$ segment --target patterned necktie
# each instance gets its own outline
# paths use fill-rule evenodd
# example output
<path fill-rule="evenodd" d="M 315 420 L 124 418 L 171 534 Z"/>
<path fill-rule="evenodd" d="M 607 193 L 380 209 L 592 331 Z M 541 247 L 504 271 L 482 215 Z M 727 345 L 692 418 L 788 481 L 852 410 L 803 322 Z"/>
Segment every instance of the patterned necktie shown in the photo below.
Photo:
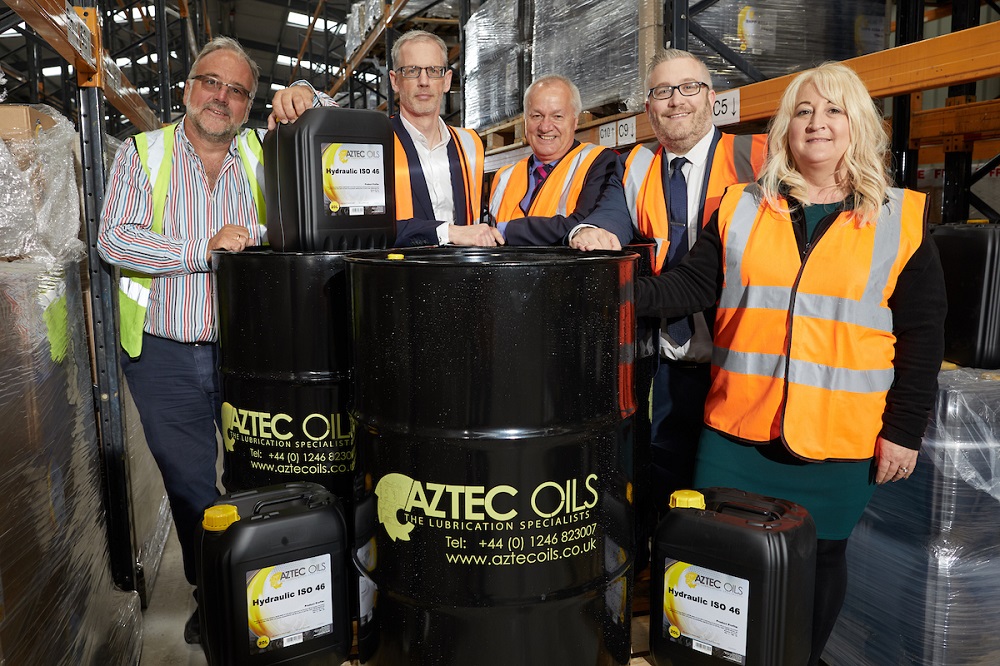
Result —
<path fill-rule="evenodd" d="M 553 168 L 553 165 L 547 165 L 539 162 L 534 168 L 534 182 L 529 182 L 528 189 L 521 203 L 521 210 L 527 212 L 530 206 L 541 187 L 543 182 Z"/>
<path fill-rule="evenodd" d="M 689 161 L 683 157 L 676 157 L 670 162 L 671 174 L 668 181 L 668 207 L 670 236 L 666 269 L 672 268 L 678 264 L 688 250 L 688 194 L 686 181 L 681 168 Z M 692 321 L 690 316 L 668 319 L 667 333 L 679 346 L 689 341 L 692 335 Z"/>

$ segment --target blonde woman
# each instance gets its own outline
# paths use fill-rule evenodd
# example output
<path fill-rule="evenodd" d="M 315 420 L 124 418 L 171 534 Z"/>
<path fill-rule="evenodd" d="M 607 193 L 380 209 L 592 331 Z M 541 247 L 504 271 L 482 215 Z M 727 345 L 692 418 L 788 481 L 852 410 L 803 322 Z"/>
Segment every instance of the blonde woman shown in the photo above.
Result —
<path fill-rule="evenodd" d="M 944 284 L 936 249 L 925 233 L 925 195 L 889 187 L 887 140 L 880 115 L 858 76 L 846 66 L 828 63 L 800 74 L 786 89 L 769 131 L 768 158 L 758 183 L 729 187 L 715 216 L 683 262 L 666 274 L 637 281 L 637 315 L 677 316 L 716 305 L 712 382 L 705 408 L 706 429 L 700 440 L 694 485 L 732 487 L 794 501 L 808 508 L 817 525 L 817 572 L 811 664 L 817 664 L 840 611 L 846 588 L 846 541 L 878 484 L 902 480 L 912 474 L 935 392 L 936 378 L 943 352 Z"/>

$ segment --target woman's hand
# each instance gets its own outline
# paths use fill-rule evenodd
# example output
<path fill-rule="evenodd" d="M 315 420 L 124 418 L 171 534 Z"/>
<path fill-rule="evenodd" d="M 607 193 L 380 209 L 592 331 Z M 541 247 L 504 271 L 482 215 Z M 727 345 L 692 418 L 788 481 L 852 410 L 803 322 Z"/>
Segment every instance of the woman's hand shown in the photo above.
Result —
<path fill-rule="evenodd" d="M 879 436 L 876 442 L 875 455 L 878 462 L 877 474 L 875 480 L 878 485 L 891 481 L 897 481 L 907 478 L 914 470 L 918 454 L 916 450 L 905 448 Z"/>

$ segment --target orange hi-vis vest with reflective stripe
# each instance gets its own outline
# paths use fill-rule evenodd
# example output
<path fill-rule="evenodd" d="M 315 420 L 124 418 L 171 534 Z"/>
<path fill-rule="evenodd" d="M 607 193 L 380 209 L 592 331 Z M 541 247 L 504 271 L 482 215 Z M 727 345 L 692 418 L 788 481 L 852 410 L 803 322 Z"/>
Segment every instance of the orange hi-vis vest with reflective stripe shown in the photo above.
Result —
<path fill-rule="evenodd" d="M 663 185 L 663 146 L 658 143 L 634 146 L 626 160 L 623 182 L 628 206 L 637 235 L 654 240 L 656 246 L 654 272 L 659 273 L 667 258 L 669 247 L 669 235 L 668 206 Z M 700 219 L 703 227 L 707 224 L 717 209 L 725 189 L 732 184 L 753 182 L 762 168 L 766 155 L 767 135 L 730 135 L 713 130 L 720 136 L 709 152 L 708 159 L 710 165 L 703 188 L 704 195 Z"/>
<path fill-rule="evenodd" d="M 471 130 L 447 126 L 452 139 L 447 146 L 455 210 L 455 225 L 477 224 L 480 220 L 484 166 L 484 150 L 482 141 L 477 133 Z M 427 219 L 435 219 L 426 182 L 417 153 L 409 136 L 398 117 L 393 117 L 396 217 L 397 221 L 420 217 Z"/>
<path fill-rule="evenodd" d="M 859 226 L 849 211 L 840 213 L 802 259 L 786 201 L 777 211 L 764 202 L 758 185 L 730 186 L 719 208 L 719 229 L 722 243 L 723 285 L 715 319 L 712 382 L 705 409 L 705 422 L 708 427 L 743 440 L 762 443 L 779 438 L 792 453 L 806 460 L 860 460 L 872 457 L 886 404 L 886 395 L 894 380 L 895 335 L 889 301 L 900 273 L 923 240 L 925 194 L 891 188 L 875 225 Z"/>
<path fill-rule="evenodd" d="M 528 190 L 528 167 L 530 156 L 498 170 L 494 178 L 489 206 L 490 216 L 498 223 L 529 216 L 551 217 L 558 215 L 570 215 L 575 211 L 579 197 L 591 167 L 605 147 L 588 143 L 580 143 L 560 160 L 539 187 L 527 211 L 523 211 L 520 206 Z"/>

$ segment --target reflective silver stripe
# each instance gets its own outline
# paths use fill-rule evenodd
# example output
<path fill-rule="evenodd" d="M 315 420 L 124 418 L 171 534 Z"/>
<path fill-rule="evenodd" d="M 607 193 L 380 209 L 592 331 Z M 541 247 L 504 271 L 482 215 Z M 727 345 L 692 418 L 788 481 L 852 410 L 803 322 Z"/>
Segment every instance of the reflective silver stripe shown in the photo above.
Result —
<path fill-rule="evenodd" d="M 148 288 L 129 278 L 122 276 L 119 283 L 120 290 L 131 300 L 137 303 L 141 308 L 147 308 L 150 293 Z"/>
<path fill-rule="evenodd" d="M 513 165 L 501 169 L 495 177 L 497 183 L 490 201 L 489 212 L 493 219 L 497 219 L 503 196 L 513 172 L 523 162 L 519 161 Z"/>
<path fill-rule="evenodd" d="M 733 215 L 728 221 L 728 228 L 726 232 L 726 284 L 720 296 L 719 308 L 739 307 L 747 300 L 746 289 L 739 278 L 742 274 L 742 258 L 749 236 L 757 217 L 760 204 L 758 197 L 760 191 L 758 186 L 750 185 L 745 188 L 737 204 Z"/>
<path fill-rule="evenodd" d="M 638 217 L 637 202 L 645 180 L 655 158 L 655 153 L 644 146 L 639 146 L 634 149 L 634 153 L 625 177 L 624 186 L 625 196 L 634 227 L 638 224 Z"/>
<path fill-rule="evenodd" d="M 868 301 L 868 294 L 860 301 L 839 298 L 826 295 L 806 294 L 799 292 L 795 297 L 795 316 L 837 321 L 858 325 L 885 332 L 892 332 L 892 320 L 891 311 L 882 307 L 877 303 L 873 304 Z"/>
<path fill-rule="evenodd" d="M 733 148 L 734 153 L 733 158 L 737 178 L 740 183 L 753 181 L 755 178 L 751 162 L 754 135 L 738 135 L 734 137 Z"/>
<path fill-rule="evenodd" d="M 147 141 L 147 159 L 142 163 L 146 166 L 151 190 L 155 187 L 160 168 L 163 163 L 165 155 L 164 150 L 165 143 L 164 136 L 165 131 L 174 131 L 174 127 L 170 126 L 167 130 L 162 129 L 153 131 L 146 133 Z"/>
<path fill-rule="evenodd" d="M 469 130 L 466 130 L 462 128 L 455 128 L 461 148 L 465 153 L 467 162 L 471 167 L 475 164 L 477 151 L 476 150 L 476 144 Z"/>
<path fill-rule="evenodd" d="M 715 346 L 713 350 L 712 360 L 713 364 L 728 371 L 741 374 L 780 378 L 784 378 L 784 367 L 785 359 L 784 355 L 743 352 L 734 351 L 726 348 Z"/>
<path fill-rule="evenodd" d="M 890 387 L 896 374 L 893 368 L 877 370 L 856 370 L 825 365 L 793 359 L 789 363 L 788 382 L 827 390 L 858 393 L 886 392 Z"/>
<path fill-rule="evenodd" d="M 892 274 L 892 267 L 897 257 L 901 233 L 902 190 L 892 189 L 887 192 L 888 200 L 876 225 L 871 268 L 861 300 L 798 292 L 786 287 L 745 287 L 740 280 L 743 253 L 760 207 L 754 194 L 760 189 L 752 185 L 743 192 L 730 221 L 726 236 L 727 262 L 727 283 L 720 299 L 720 308 L 762 308 L 775 309 L 790 308 L 795 318 L 804 317 L 855 324 L 891 334 L 893 324 L 891 311 L 882 305 L 883 291 Z M 788 382 L 836 391 L 859 393 L 883 392 L 889 390 L 895 375 L 894 369 L 855 370 L 790 359 Z M 739 352 L 716 348 L 712 361 L 727 371 L 747 374 L 780 377 L 785 356 Z"/>
<path fill-rule="evenodd" d="M 567 206 L 571 190 L 570 184 L 580 168 L 582 164 L 592 152 L 602 150 L 601 146 L 591 144 L 583 147 L 572 160 L 568 165 L 569 169 L 566 178 L 562 194 L 560 198 L 556 214 L 564 216 L 568 215 L 573 211 L 568 211 Z"/>

